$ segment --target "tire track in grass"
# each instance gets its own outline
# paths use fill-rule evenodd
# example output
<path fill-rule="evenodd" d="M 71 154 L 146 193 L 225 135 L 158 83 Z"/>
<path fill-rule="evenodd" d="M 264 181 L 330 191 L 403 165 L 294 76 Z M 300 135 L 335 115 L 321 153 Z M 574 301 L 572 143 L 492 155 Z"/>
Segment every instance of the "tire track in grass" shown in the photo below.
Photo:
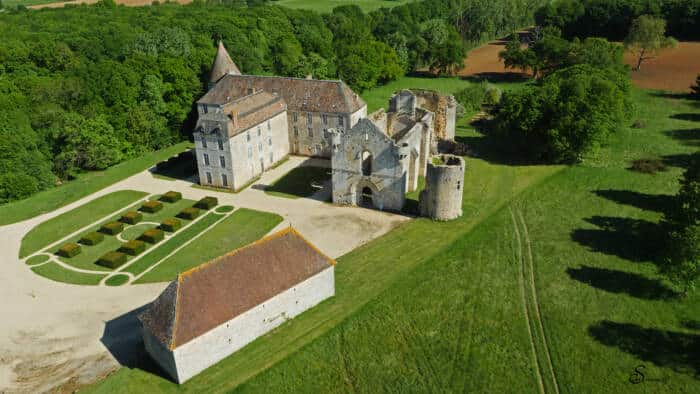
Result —
<path fill-rule="evenodd" d="M 531 242 L 527 225 L 521 211 L 519 209 L 517 213 L 523 228 L 523 234 L 527 252 L 527 260 L 529 267 L 530 274 L 529 277 L 530 287 L 532 294 L 532 298 L 534 306 L 534 312 L 536 319 L 537 327 L 540 331 L 540 335 L 542 339 L 542 344 L 545 350 L 545 356 L 551 375 L 553 385 L 556 393 L 559 394 L 559 387 L 551 357 L 551 353 L 549 349 L 547 336 L 542 321 L 540 308 L 537 296 L 534 273 L 534 263 L 532 251 Z"/>
<path fill-rule="evenodd" d="M 518 278 L 518 282 L 520 286 L 523 310 L 526 320 L 528 332 L 530 340 L 533 362 L 540 393 L 545 393 L 544 384 L 536 348 L 535 341 L 533 334 L 532 323 L 529 311 L 527 298 L 525 288 L 525 282 L 524 263 L 522 245 L 520 235 L 519 227 L 514 213 L 512 207 L 509 207 L 509 211 L 511 216 L 514 233 L 514 257 L 516 261 L 520 266 Z"/>

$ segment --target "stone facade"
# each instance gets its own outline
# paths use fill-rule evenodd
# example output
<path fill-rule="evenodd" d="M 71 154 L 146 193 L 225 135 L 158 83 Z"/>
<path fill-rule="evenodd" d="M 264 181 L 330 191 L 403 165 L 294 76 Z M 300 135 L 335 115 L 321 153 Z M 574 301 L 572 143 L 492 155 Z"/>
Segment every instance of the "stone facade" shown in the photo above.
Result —
<path fill-rule="evenodd" d="M 432 142 L 433 149 L 432 152 L 437 153 L 436 147 L 438 140 L 454 140 L 455 135 L 457 102 L 453 96 L 449 95 L 442 95 L 437 92 L 428 90 L 414 90 L 407 91 L 415 97 L 416 106 L 435 113 L 434 120 L 434 138 Z M 406 91 L 397 93 L 400 94 Z"/>
<path fill-rule="evenodd" d="M 452 155 L 439 155 L 432 158 L 432 162 L 428 163 L 427 169 L 425 189 L 420 193 L 420 204 L 419 202 L 421 216 L 428 217 L 437 220 L 451 220 L 462 216 L 462 198 L 464 185 L 465 165 L 464 161 L 461 157 Z"/>

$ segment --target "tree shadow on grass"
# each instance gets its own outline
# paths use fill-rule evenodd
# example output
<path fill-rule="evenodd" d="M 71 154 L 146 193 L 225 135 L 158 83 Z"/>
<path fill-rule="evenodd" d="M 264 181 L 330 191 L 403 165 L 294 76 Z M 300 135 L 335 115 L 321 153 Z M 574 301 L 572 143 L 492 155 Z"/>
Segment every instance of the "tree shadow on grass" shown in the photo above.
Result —
<path fill-rule="evenodd" d="M 495 164 L 517 166 L 542 164 L 524 157 L 513 150 L 503 148 L 507 146 L 507 143 L 495 137 L 487 135 L 482 136 L 459 136 L 455 137 L 455 141 L 467 146 L 471 156 L 482 159 L 490 163 Z"/>
<path fill-rule="evenodd" d="M 592 251 L 616 256 L 634 262 L 654 262 L 658 259 L 662 246 L 663 235 L 660 230 L 660 225 L 644 220 L 615 217 L 594 216 L 585 220 L 601 229 L 577 229 L 571 232 L 572 240 L 588 248 Z"/>
<path fill-rule="evenodd" d="M 686 169 L 688 168 L 691 162 L 692 158 L 692 154 L 675 154 L 671 155 L 666 155 L 661 158 L 666 165 L 679 168 Z"/>
<path fill-rule="evenodd" d="M 700 114 L 698 113 L 683 113 L 681 114 L 676 114 L 671 116 L 672 119 L 682 120 L 687 121 L 700 122 Z"/>
<path fill-rule="evenodd" d="M 100 340 L 119 364 L 125 367 L 133 369 L 140 369 L 151 374 L 159 376 L 165 379 L 170 380 L 168 376 L 152 358 L 146 352 L 141 334 L 141 325 L 137 318 L 150 304 L 146 304 L 134 310 L 106 322 L 104 331 Z"/>
<path fill-rule="evenodd" d="M 593 325 L 588 328 L 589 335 L 602 344 L 607 346 L 614 347 L 639 358 L 653 363 L 658 366 L 670 368 L 677 372 L 700 377 L 700 335 L 689 334 L 643 327 L 629 323 L 620 323 L 604 320 Z"/>
<path fill-rule="evenodd" d="M 650 279 L 638 274 L 615 270 L 585 266 L 578 268 L 571 268 L 567 269 L 567 274 L 573 279 L 605 291 L 613 293 L 625 293 L 637 298 L 652 300 L 663 300 L 675 298 L 678 294 L 664 285 L 661 281 L 654 279 Z"/>
<path fill-rule="evenodd" d="M 484 81 L 495 83 L 512 83 L 523 82 L 531 80 L 532 76 L 528 74 L 520 72 L 480 72 L 472 75 L 461 77 L 461 79 L 476 83 Z"/>
<path fill-rule="evenodd" d="M 668 212 L 673 202 L 674 196 L 670 195 L 654 195 L 625 190 L 602 189 L 604 190 L 596 190 L 592 192 L 600 197 L 613 201 L 619 204 L 630 205 L 645 210 L 663 213 Z"/>
<path fill-rule="evenodd" d="M 668 136 L 681 142 L 682 144 L 690 146 L 700 146 L 700 128 L 693 129 L 685 129 L 673 130 L 665 132 Z"/>
<path fill-rule="evenodd" d="M 196 181 L 197 175 L 197 169 L 196 160 L 194 154 L 194 150 L 188 150 L 159 163 L 149 170 L 154 176 L 170 179 L 183 180 L 191 182 Z"/>

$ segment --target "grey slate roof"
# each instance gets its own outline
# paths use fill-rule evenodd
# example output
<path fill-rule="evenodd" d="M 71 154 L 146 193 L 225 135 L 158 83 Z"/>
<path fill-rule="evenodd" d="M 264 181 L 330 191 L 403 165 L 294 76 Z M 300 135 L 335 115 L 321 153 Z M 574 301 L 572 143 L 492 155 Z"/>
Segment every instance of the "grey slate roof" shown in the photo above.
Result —
<path fill-rule="evenodd" d="M 217 53 L 213 64 L 211 70 L 210 79 L 210 83 L 215 83 L 221 79 L 224 76 L 230 73 L 232 73 L 240 75 L 241 73 L 237 66 L 233 61 L 228 53 L 225 48 L 222 41 L 219 41 L 218 46 Z"/>

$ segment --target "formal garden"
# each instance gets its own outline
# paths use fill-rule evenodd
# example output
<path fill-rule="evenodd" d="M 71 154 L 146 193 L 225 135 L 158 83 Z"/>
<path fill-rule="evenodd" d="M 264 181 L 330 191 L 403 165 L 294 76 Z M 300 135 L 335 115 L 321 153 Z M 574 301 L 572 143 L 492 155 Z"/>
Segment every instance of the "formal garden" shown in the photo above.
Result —
<path fill-rule="evenodd" d="M 236 209 L 229 205 L 219 205 L 217 198 L 208 196 L 196 201 L 184 198 L 180 192 L 169 191 L 160 195 L 148 195 L 142 192 L 125 190 L 108 194 L 38 225 L 27 234 L 22 242 L 20 256 L 34 273 L 53 280 L 72 284 L 117 286 L 129 283 L 162 282 L 174 279 L 178 273 L 233 249 L 243 246 L 260 238 L 282 221 L 278 215 L 246 209 Z"/>

